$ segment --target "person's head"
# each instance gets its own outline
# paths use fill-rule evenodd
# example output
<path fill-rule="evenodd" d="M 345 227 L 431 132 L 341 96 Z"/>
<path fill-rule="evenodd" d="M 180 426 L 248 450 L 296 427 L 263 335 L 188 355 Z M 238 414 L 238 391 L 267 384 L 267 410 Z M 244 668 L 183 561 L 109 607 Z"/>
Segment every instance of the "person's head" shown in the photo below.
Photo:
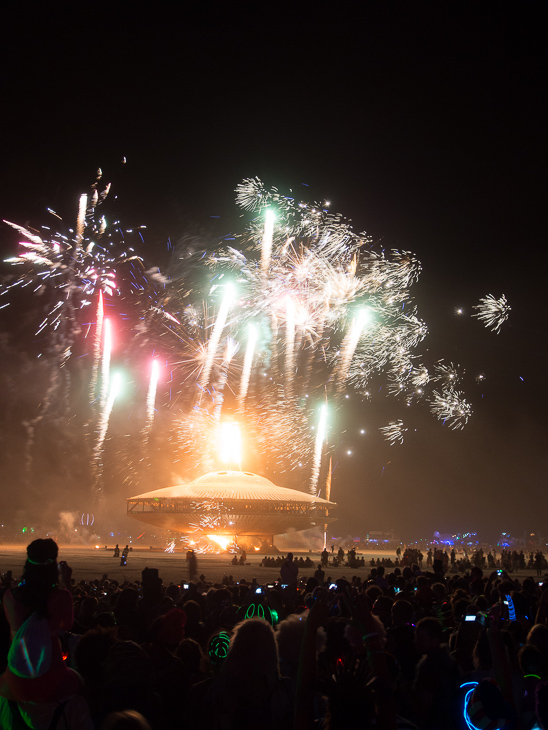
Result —
<path fill-rule="evenodd" d="M 187 626 L 191 624 L 192 625 L 198 624 L 202 619 L 202 609 L 200 605 L 197 601 L 193 600 L 186 600 L 183 605 L 184 611 L 187 617 Z"/>
<path fill-rule="evenodd" d="M 203 653 L 199 644 L 195 640 L 188 638 L 184 638 L 179 644 L 176 650 L 176 655 L 183 663 L 188 671 L 194 674 L 198 674 L 202 670 L 205 660 Z"/>
<path fill-rule="evenodd" d="M 297 614 L 293 613 L 276 625 L 276 634 L 275 636 L 279 654 L 280 662 L 289 663 L 297 666 L 299 661 L 300 649 L 304 632 L 306 628 L 307 613 L 303 614 Z"/>
<path fill-rule="evenodd" d="M 473 650 L 473 661 L 475 669 L 484 670 L 489 670 L 492 666 L 492 656 L 486 629 L 482 629 L 479 634 Z"/>
<path fill-rule="evenodd" d="M 469 727 L 478 727 L 480 723 L 483 728 L 494 727 L 502 729 L 515 727 L 516 718 L 515 711 L 506 701 L 502 692 L 494 679 L 487 678 L 480 681 L 474 689 L 466 706 L 469 723 Z"/>
<path fill-rule="evenodd" d="M 75 659 L 77 670 L 82 676 L 87 686 L 88 685 L 98 682 L 103 675 L 103 667 L 109 650 L 118 640 L 114 631 L 101 628 L 96 628 L 83 635 L 77 645 L 75 651 Z"/>
<path fill-rule="evenodd" d="M 31 609 L 41 615 L 45 615 L 49 594 L 52 589 L 59 585 L 59 574 L 57 562 L 58 554 L 58 547 L 56 541 L 49 539 L 36 539 L 27 546 L 27 559 L 25 563 L 21 582 L 19 586 L 17 598 Z"/>
<path fill-rule="evenodd" d="M 381 595 L 375 601 L 372 608 L 372 613 L 379 617 L 385 627 L 390 626 L 392 622 L 391 617 L 391 610 L 393 602 L 393 599 L 387 596 Z"/>
<path fill-rule="evenodd" d="M 416 626 L 415 641 L 417 649 L 421 654 L 428 654 L 438 650 L 442 641 L 443 635 L 443 630 L 440 622 L 437 618 L 428 616 L 420 620 Z"/>
<path fill-rule="evenodd" d="M 127 688 L 137 693 L 139 689 L 150 688 L 152 681 L 152 667 L 148 656 L 140 645 L 132 641 L 118 641 L 110 647 L 104 662 L 104 676 L 105 684 L 115 691 L 119 688 Z"/>
<path fill-rule="evenodd" d="M 412 605 L 409 601 L 402 599 L 394 601 L 391 607 L 391 611 L 392 621 L 395 626 L 402 626 L 412 622 L 413 614 L 414 610 Z"/>
<path fill-rule="evenodd" d="M 180 590 L 178 585 L 174 584 L 170 584 L 166 590 L 166 595 L 173 600 L 175 605 L 180 598 Z"/>
<path fill-rule="evenodd" d="M 185 612 L 177 608 L 173 608 L 166 613 L 156 618 L 150 628 L 150 636 L 153 641 L 163 646 L 169 650 L 174 651 L 182 640 L 184 635 L 184 628 L 187 617 Z"/>
<path fill-rule="evenodd" d="M 99 730 L 151 730 L 151 726 L 144 716 L 138 712 L 133 710 L 126 710 L 119 712 L 114 712 L 109 714 L 101 726 Z"/>
<path fill-rule="evenodd" d="M 125 588 L 117 594 L 114 612 L 118 616 L 125 616 L 134 612 L 136 609 L 139 598 L 138 592 L 132 588 Z"/>
<path fill-rule="evenodd" d="M 536 624 L 529 632 L 527 636 L 527 643 L 534 646 L 539 649 L 544 656 L 548 656 L 548 627 L 542 624 Z"/>
<path fill-rule="evenodd" d="M 270 624 L 262 619 L 252 618 L 239 623 L 234 629 L 227 657 L 224 663 L 222 673 L 234 689 L 239 687 L 251 696 L 259 697 L 271 694 L 279 677 L 279 668 L 277 648 L 274 631 Z"/>
<path fill-rule="evenodd" d="M 288 552 L 287 556 L 287 560 L 290 562 L 293 561 L 294 555 L 293 557 L 293 553 L 289 552 Z"/>
<path fill-rule="evenodd" d="M 81 601 L 80 607 L 79 616 L 81 620 L 90 620 L 94 616 L 97 609 L 98 602 L 96 596 L 87 596 Z"/>
<path fill-rule="evenodd" d="M 543 655 L 539 649 L 532 645 L 525 644 L 519 651 L 518 658 L 520 668 L 523 675 L 535 675 L 539 678 L 545 679 L 546 673 L 546 663 Z"/>
<path fill-rule="evenodd" d="M 36 539 L 28 545 L 26 550 L 27 554 L 27 560 L 25 565 L 25 569 L 29 565 L 43 567 L 58 563 L 57 562 L 58 552 L 58 546 L 56 542 L 50 538 L 44 539 Z"/>

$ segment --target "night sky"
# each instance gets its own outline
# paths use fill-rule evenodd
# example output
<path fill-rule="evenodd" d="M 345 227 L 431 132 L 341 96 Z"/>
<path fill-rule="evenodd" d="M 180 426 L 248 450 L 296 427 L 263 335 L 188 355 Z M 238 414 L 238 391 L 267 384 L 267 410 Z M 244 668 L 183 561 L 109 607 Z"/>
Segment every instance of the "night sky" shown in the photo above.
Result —
<path fill-rule="evenodd" d="M 137 5 L 76 3 L 62 12 L 52 4 L 8 3 L 2 5 L 2 219 L 37 225 L 47 221 L 46 206 L 70 218 L 99 166 L 112 183 L 116 214 L 128 225 L 148 226 L 142 254 L 151 265 L 168 266 L 166 242 L 200 230 L 208 241 L 243 226 L 232 191 L 243 178 L 255 176 L 304 200 L 329 199 L 333 210 L 350 217 L 356 230 L 369 232 L 378 248 L 413 250 L 424 268 L 413 293 L 431 333 L 418 351 L 463 365 L 467 374 L 465 389 L 475 413 L 463 431 L 452 431 L 415 406 L 403 446 L 389 446 L 377 429 L 398 415 L 393 401 L 381 397 L 366 405 L 351 395 L 331 436 L 335 448 L 332 499 L 340 504 L 336 533 L 362 535 L 368 531 L 394 529 L 406 539 L 473 530 L 491 541 L 505 531 L 520 536 L 545 530 L 547 454 L 546 227 L 546 6 L 541 3 L 225 3 L 157 2 L 145 12 Z M 472 305 L 487 294 L 505 294 L 513 310 L 498 336 L 470 317 Z M 2 311 L 2 327 L 22 348 L 13 308 Z M 14 253 L 17 237 L 4 225 L 0 234 L 3 258 Z M 3 480 L 1 504 L 7 510 L 10 485 Z M 25 505 L 19 494 L 19 518 Z"/>

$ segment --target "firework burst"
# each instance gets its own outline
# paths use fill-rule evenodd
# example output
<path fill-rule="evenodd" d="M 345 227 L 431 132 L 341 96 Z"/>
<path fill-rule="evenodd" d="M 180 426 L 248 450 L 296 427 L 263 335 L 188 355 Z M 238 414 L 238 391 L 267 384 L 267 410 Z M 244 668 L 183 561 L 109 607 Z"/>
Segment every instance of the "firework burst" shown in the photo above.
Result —
<path fill-rule="evenodd" d="M 498 300 L 493 295 L 489 294 L 480 299 L 479 304 L 472 307 L 478 311 L 472 315 L 482 321 L 486 327 L 498 334 L 502 326 L 508 320 L 511 308 L 503 294 Z"/>
<path fill-rule="evenodd" d="M 397 443 L 402 444 L 404 440 L 404 433 L 409 429 L 405 428 L 402 420 L 398 420 L 396 421 L 392 421 L 386 426 L 380 428 L 386 440 L 392 445 Z"/>

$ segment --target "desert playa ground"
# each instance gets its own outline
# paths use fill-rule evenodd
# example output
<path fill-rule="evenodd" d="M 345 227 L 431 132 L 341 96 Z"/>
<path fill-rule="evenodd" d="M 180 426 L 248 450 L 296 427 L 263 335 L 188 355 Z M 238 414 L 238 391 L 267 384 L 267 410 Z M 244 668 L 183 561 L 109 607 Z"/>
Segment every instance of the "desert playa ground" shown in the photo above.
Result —
<path fill-rule="evenodd" d="M 76 581 L 100 578 L 106 573 L 110 579 L 119 581 L 140 579 L 143 568 L 157 568 L 165 584 L 186 582 L 188 578 L 188 566 L 183 552 L 167 553 L 159 550 L 134 548 L 129 554 L 126 567 L 120 566 L 120 560 L 113 557 L 113 544 L 106 551 L 104 545 L 99 549 L 85 546 L 60 545 L 59 560 L 66 560 L 73 570 L 73 577 Z M 279 579 L 279 569 L 260 567 L 263 555 L 259 553 L 249 555 L 245 566 L 231 566 L 232 556 L 225 553 L 215 554 L 197 555 L 199 573 L 204 574 L 207 580 L 218 583 L 225 574 L 232 575 L 236 582 L 244 578 L 249 581 L 254 577 L 262 584 Z M 20 577 L 25 562 L 26 554 L 24 545 L 0 545 L 0 571 L 12 570 L 14 577 Z M 353 569 L 347 567 L 329 568 L 326 574 L 334 580 L 343 576 L 350 578 L 354 575 L 366 576 L 370 569 L 368 564 L 365 568 Z M 304 557 L 309 556 L 316 566 L 300 572 L 304 575 L 313 575 L 315 568 L 320 559 L 319 553 L 306 553 L 295 550 L 294 555 Z M 395 557 L 394 552 L 359 553 L 364 556 L 367 564 L 371 557 Z"/>
<path fill-rule="evenodd" d="M 157 568 L 164 584 L 186 582 L 188 578 L 188 568 L 184 552 L 167 553 L 158 549 L 134 548 L 129 554 L 126 567 L 120 566 L 120 559 L 113 557 L 113 546 L 97 548 L 90 546 L 60 545 L 59 560 L 66 560 L 73 570 L 72 576 L 76 582 L 83 580 L 89 581 L 107 574 L 108 578 L 122 582 L 126 580 L 140 580 L 143 568 Z M 279 569 L 260 566 L 263 556 L 260 552 L 249 555 L 245 566 L 231 566 L 231 556 L 225 553 L 197 555 L 199 574 L 204 574 L 207 580 L 215 583 L 221 581 L 224 575 L 232 575 L 235 581 L 243 579 L 250 581 L 254 576 L 261 585 L 279 579 Z M 365 558 L 366 567 L 355 569 L 344 566 L 334 568 L 330 566 L 326 572 L 326 577 L 330 577 L 333 581 L 341 577 L 349 579 L 356 575 L 363 579 L 369 574 L 371 558 L 395 557 L 394 551 L 365 551 L 357 554 Z M 21 576 L 26 554 L 25 545 L 0 545 L 0 573 L 10 569 L 16 579 Z M 305 558 L 308 554 L 316 567 L 300 570 L 302 576 L 312 576 L 321 557 L 318 552 L 301 552 L 294 550 L 294 556 Z M 535 576 L 535 571 L 528 570 L 515 573 L 511 576 L 522 578 L 528 575 Z"/>

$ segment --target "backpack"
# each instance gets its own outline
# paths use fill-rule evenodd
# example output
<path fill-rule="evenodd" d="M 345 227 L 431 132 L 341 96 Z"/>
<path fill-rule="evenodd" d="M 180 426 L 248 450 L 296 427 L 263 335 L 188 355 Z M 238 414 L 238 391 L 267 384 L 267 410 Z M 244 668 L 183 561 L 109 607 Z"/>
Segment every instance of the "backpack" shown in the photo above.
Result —
<path fill-rule="evenodd" d="M 39 677 L 45 674 L 51 667 L 51 636 L 49 626 L 46 618 L 40 618 L 36 613 L 32 613 L 19 628 L 12 641 L 8 654 L 8 669 L 18 677 L 30 679 Z"/>

